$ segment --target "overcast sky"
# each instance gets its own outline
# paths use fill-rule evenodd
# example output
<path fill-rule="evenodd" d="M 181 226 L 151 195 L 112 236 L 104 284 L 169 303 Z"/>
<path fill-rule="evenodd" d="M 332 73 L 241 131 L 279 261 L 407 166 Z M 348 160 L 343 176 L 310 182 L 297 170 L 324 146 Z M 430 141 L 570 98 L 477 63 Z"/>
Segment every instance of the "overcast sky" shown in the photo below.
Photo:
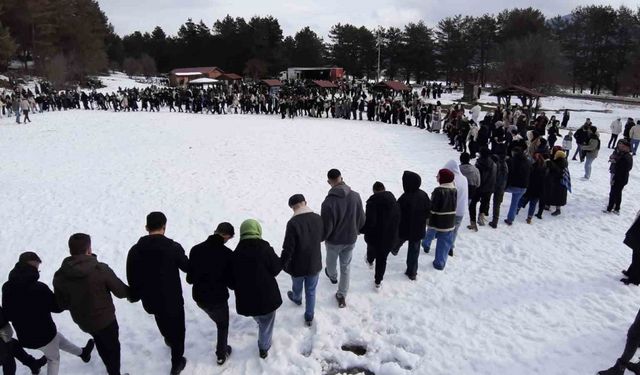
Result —
<path fill-rule="evenodd" d="M 291 35 L 308 25 L 322 36 L 326 36 L 331 26 L 337 23 L 348 23 L 370 27 L 383 26 L 400 26 L 413 21 L 424 20 L 429 26 L 433 26 L 442 18 L 458 14 L 469 15 L 480 15 L 486 13 L 497 13 L 506 8 L 531 6 L 540 9 L 548 17 L 568 14 L 576 6 L 594 4 L 609 4 L 615 7 L 625 5 L 634 9 L 640 7 L 640 0 L 595 0 L 589 1 L 569 0 L 420 0 L 229 0 L 99 0 L 99 4 L 110 20 L 118 34 L 124 35 L 137 30 L 150 31 L 157 25 L 161 26 L 167 34 L 174 35 L 179 27 L 190 17 L 196 22 L 203 20 L 210 28 L 217 19 L 223 18 L 228 14 L 234 17 L 243 17 L 247 20 L 255 15 L 272 15 L 278 19 L 285 35 Z"/>

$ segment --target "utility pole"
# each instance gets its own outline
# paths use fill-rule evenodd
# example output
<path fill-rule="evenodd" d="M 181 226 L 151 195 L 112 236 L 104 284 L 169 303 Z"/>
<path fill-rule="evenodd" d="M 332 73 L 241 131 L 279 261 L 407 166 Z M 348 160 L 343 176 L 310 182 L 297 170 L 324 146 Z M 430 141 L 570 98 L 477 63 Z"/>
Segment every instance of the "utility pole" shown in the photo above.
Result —
<path fill-rule="evenodd" d="M 380 82 L 380 75 L 381 71 L 380 67 L 381 61 L 381 54 L 382 38 L 382 34 L 380 31 L 378 34 L 377 42 L 378 52 L 377 71 L 377 82 Z"/>

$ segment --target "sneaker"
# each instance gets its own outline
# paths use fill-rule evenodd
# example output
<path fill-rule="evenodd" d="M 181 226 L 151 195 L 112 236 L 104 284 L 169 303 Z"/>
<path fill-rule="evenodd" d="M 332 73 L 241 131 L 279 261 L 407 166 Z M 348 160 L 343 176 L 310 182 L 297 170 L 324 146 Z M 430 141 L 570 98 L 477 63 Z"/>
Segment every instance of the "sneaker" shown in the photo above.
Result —
<path fill-rule="evenodd" d="M 497 221 L 491 221 L 489 224 L 490 227 L 494 229 L 497 229 L 498 223 L 497 225 Z"/>
<path fill-rule="evenodd" d="M 369 269 L 374 269 L 374 262 L 369 262 L 365 257 L 365 261 Z"/>
<path fill-rule="evenodd" d="M 39 359 L 34 361 L 31 365 L 28 366 L 31 371 L 32 375 L 38 375 L 40 372 L 41 368 L 47 364 L 47 360 L 44 356 Z"/>
<path fill-rule="evenodd" d="M 535 217 L 541 220 L 543 219 L 542 214 L 543 213 L 539 213 L 535 215 Z"/>
<path fill-rule="evenodd" d="M 223 365 L 231 354 L 232 352 L 232 348 L 231 346 L 227 346 L 225 355 L 221 356 L 218 356 L 217 361 L 217 363 L 219 366 Z"/>
<path fill-rule="evenodd" d="M 178 363 L 172 364 L 170 375 L 178 375 L 185 369 L 187 362 L 186 358 L 182 357 L 179 361 Z"/>
<path fill-rule="evenodd" d="M 346 301 L 344 297 L 337 294 L 335 296 L 338 303 L 338 307 L 341 308 L 345 308 L 346 306 Z"/>
<path fill-rule="evenodd" d="M 82 352 L 79 357 L 81 358 L 84 363 L 86 363 L 90 362 L 91 358 L 91 354 L 94 348 L 95 344 L 93 339 L 90 339 L 82 350 Z"/>
<path fill-rule="evenodd" d="M 325 274 L 329 279 L 332 284 L 334 284 L 334 285 L 338 283 L 338 280 L 334 279 L 329 276 L 327 268 L 325 268 Z"/>
<path fill-rule="evenodd" d="M 266 359 L 268 356 L 268 350 L 259 350 L 259 355 L 261 359 Z"/>
<path fill-rule="evenodd" d="M 478 220 L 477 224 L 481 226 L 484 226 L 486 223 L 486 216 L 482 213 L 481 213 L 478 218 Z"/>
<path fill-rule="evenodd" d="M 295 304 L 299 306 L 303 305 L 301 300 L 296 300 L 295 301 L 294 296 L 292 291 L 288 291 L 287 294 L 288 298 Z"/>
<path fill-rule="evenodd" d="M 380 289 L 381 287 L 381 283 L 375 283 L 375 287 L 376 289 Z"/>
<path fill-rule="evenodd" d="M 313 325 L 313 320 L 306 320 L 305 318 L 305 326 L 310 327 Z"/>
<path fill-rule="evenodd" d="M 505 219 L 504 222 L 509 226 L 513 225 L 512 224 L 512 222 L 507 219 Z"/>

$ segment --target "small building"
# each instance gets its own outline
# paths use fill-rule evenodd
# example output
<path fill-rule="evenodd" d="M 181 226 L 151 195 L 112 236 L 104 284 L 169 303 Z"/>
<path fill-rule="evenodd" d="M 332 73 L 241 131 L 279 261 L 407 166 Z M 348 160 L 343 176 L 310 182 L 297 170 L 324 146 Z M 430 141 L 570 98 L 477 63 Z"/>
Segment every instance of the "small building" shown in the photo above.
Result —
<path fill-rule="evenodd" d="M 334 81 L 342 79 L 344 76 L 344 69 L 339 67 L 292 67 L 280 73 L 280 78 L 286 80 L 294 79 L 299 80 L 311 79 L 312 80 L 323 80 Z"/>
<path fill-rule="evenodd" d="M 280 80 L 274 79 L 264 79 L 260 81 L 260 84 L 267 86 L 270 94 L 272 95 L 277 94 L 280 90 L 280 89 L 283 84 Z"/>
<path fill-rule="evenodd" d="M 374 86 L 374 89 L 381 90 L 389 90 L 397 92 L 402 92 L 411 91 L 411 88 L 405 84 L 401 82 L 397 81 L 382 81 L 384 82 L 380 82 Z"/>
<path fill-rule="evenodd" d="M 179 68 L 175 69 L 170 72 L 169 77 L 170 85 L 174 87 L 186 87 L 189 83 L 191 81 L 195 79 L 204 78 L 216 79 L 221 76 L 225 72 L 223 70 L 217 67 L 194 67 L 192 68 Z"/>
<path fill-rule="evenodd" d="M 320 88 L 329 89 L 337 89 L 338 87 L 338 85 L 333 82 L 325 80 L 313 80 L 312 82 L 313 86 Z"/>
<path fill-rule="evenodd" d="M 242 78 L 240 75 L 233 73 L 224 73 L 218 77 L 219 80 L 230 81 L 235 81 L 242 80 Z"/>

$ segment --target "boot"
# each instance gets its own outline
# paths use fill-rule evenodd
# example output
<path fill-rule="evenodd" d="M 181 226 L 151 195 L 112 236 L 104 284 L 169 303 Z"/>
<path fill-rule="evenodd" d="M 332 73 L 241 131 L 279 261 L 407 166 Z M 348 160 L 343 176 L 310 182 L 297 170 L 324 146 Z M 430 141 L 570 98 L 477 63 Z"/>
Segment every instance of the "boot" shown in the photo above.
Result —
<path fill-rule="evenodd" d="M 496 229 L 498 225 L 498 224 L 497 220 L 493 219 L 495 220 L 492 220 L 489 224 L 490 227 L 494 229 Z"/>
<path fill-rule="evenodd" d="M 624 375 L 625 370 L 625 366 L 618 360 L 615 365 L 610 368 L 609 369 L 598 372 L 597 375 Z"/>
<path fill-rule="evenodd" d="M 467 226 L 468 229 L 473 231 L 475 232 L 479 231 L 478 230 L 476 223 L 472 222 L 469 226 Z"/>
<path fill-rule="evenodd" d="M 526 223 L 529 224 L 533 223 L 532 222 L 532 217 L 530 216 L 526 219 Z"/>
<path fill-rule="evenodd" d="M 552 216 L 558 216 L 562 213 L 561 212 L 560 208 L 557 208 L 552 214 Z"/>
<path fill-rule="evenodd" d="M 218 356 L 217 360 L 217 364 L 220 366 L 223 365 L 231 354 L 232 352 L 232 347 L 228 345 L 226 349 L 226 353 L 222 356 Z"/>
<path fill-rule="evenodd" d="M 478 225 L 483 226 L 486 224 L 486 216 L 482 213 L 480 213 L 478 220 Z"/>
<path fill-rule="evenodd" d="M 90 362 L 91 358 L 91 354 L 94 348 L 95 344 L 93 339 L 90 339 L 82 350 L 82 352 L 79 357 L 81 358 L 83 362 L 87 363 Z"/>
<path fill-rule="evenodd" d="M 36 375 L 40 373 L 41 368 L 47 364 L 47 360 L 44 356 L 37 360 L 33 363 L 29 365 L 28 366 L 32 373 L 32 374 Z"/>
<path fill-rule="evenodd" d="M 177 363 L 172 364 L 171 370 L 170 373 L 172 375 L 178 375 L 185 369 L 187 362 L 186 358 L 182 357 Z"/>

